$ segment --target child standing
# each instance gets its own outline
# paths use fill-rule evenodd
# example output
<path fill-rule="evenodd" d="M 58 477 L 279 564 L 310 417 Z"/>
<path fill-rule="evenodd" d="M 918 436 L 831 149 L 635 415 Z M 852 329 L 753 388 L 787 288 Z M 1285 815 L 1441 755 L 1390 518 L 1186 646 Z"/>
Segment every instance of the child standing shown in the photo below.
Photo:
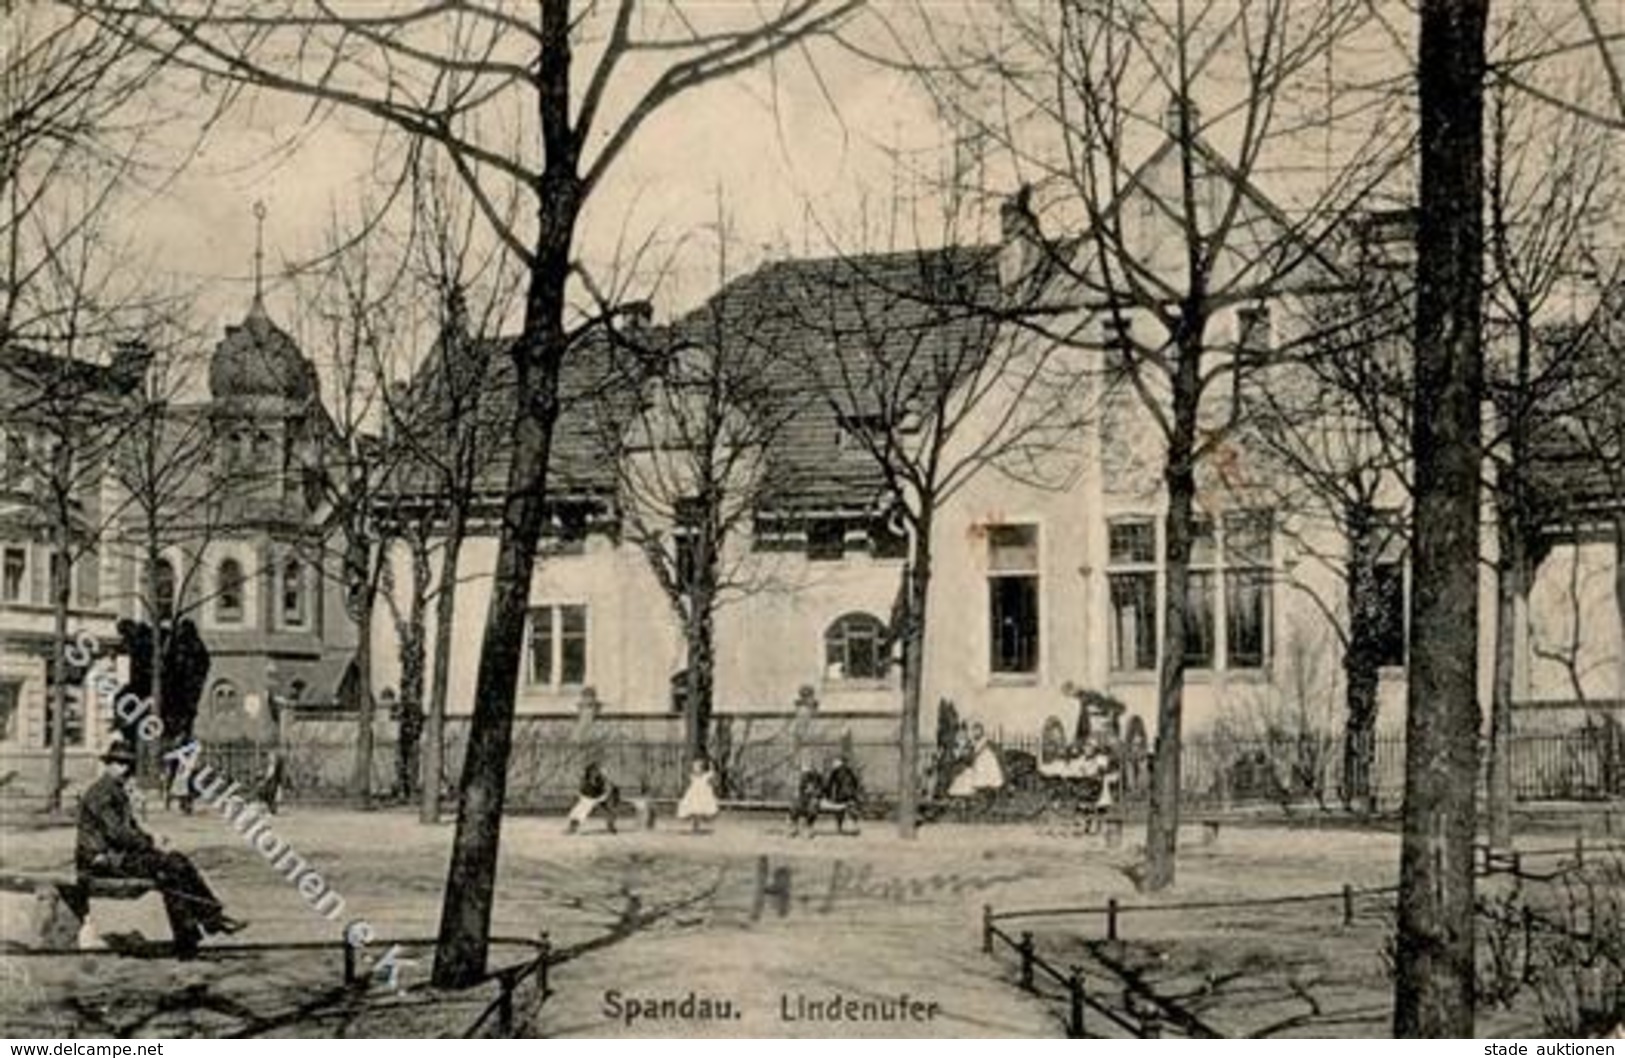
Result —
<path fill-rule="evenodd" d="M 716 818 L 720 811 L 715 790 L 716 775 L 707 758 L 699 757 L 692 763 L 689 783 L 677 807 L 677 819 L 690 819 L 693 832 L 698 833 L 704 823 Z"/>

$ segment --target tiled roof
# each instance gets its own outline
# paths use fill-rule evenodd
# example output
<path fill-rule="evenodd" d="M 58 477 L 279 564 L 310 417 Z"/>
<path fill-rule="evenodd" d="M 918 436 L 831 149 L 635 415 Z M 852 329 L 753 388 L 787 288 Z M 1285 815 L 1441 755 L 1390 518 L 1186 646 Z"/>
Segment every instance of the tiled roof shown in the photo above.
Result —
<path fill-rule="evenodd" d="M 725 286 L 704 305 L 668 325 L 649 329 L 636 339 L 646 349 L 670 351 L 688 345 L 721 350 L 724 356 L 746 364 L 763 385 L 763 406 L 774 419 L 767 469 L 774 487 L 764 503 L 777 511 L 874 510 L 884 501 L 883 477 L 869 453 L 841 442 L 840 417 L 828 394 L 855 398 L 849 414 L 865 415 L 875 410 L 861 406 L 866 382 L 842 375 L 895 355 L 918 387 L 929 386 L 933 355 L 958 343 L 976 343 L 975 356 L 984 355 L 991 332 L 984 315 L 966 306 L 993 306 L 998 296 L 995 248 L 981 247 L 774 262 Z M 602 332 L 583 339 L 567 357 L 561 378 L 561 411 L 554 435 L 548 487 L 552 495 L 608 494 L 615 488 L 614 469 L 602 458 L 605 408 L 612 414 L 636 401 L 648 361 Z M 443 407 L 448 393 L 479 392 L 480 491 L 498 492 L 505 482 L 514 403 L 511 338 L 466 347 L 462 364 L 448 367 L 442 344 L 413 383 L 413 400 Z"/>

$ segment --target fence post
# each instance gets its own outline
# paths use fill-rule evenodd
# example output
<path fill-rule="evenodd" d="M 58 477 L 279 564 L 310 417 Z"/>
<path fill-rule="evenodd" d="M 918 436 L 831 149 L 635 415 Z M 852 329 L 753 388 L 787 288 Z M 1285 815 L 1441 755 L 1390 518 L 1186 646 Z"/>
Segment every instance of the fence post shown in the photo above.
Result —
<path fill-rule="evenodd" d="M 1034 942 L 1032 933 L 1028 931 L 1022 931 L 1018 948 L 1021 957 L 1020 972 L 1020 985 L 1024 990 L 1032 991 L 1034 987 Z"/>
<path fill-rule="evenodd" d="M 1162 1036 L 1160 1018 L 1156 1012 L 1148 1010 L 1141 1014 L 1141 1029 L 1140 1036 L 1144 1039 L 1158 1039 Z"/>
<path fill-rule="evenodd" d="M 1522 875 L 1521 864 L 1521 852 L 1514 850 L 1510 853 L 1510 869 L 1512 874 L 1517 878 L 1521 880 Z"/>
<path fill-rule="evenodd" d="M 1107 903 L 1107 940 L 1112 941 L 1118 940 L 1118 900 L 1114 897 L 1109 897 Z"/>
<path fill-rule="evenodd" d="M 1074 964 L 1070 969 L 1068 985 L 1070 1007 L 1068 1031 L 1071 1039 L 1083 1038 L 1085 1029 L 1084 1022 L 1084 978 L 1081 969 Z"/>
<path fill-rule="evenodd" d="M 351 927 L 355 923 L 350 923 L 343 929 L 343 981 L 346 988 L 354 988 L 357 983 L 357 965 L 356 948 L 351 939 Z"/>
<path fill-rule="evenodd" d="M 991 905 L 984 904 L 982 908 L 982 950 L 984 954 L 993 954 L 993 910 Z"/>
<path fill-rule="evenodd" d="M 537 959 L 538 968 L 537 975 L 540 994 L 543 1000 L 550 994 L 549 973 L 551 957 L 551 945 L 548 932 L 544 930 L 539 933 L 537 947 L 538 954 Z"/>
<path fill-rule="evenodd" d="M 1523 983 L 1528 984 L 1533 980 L 1533 952 L 1534 914 L 1531 906 L 1523 905 L 1522 910 L 1523 958 L 1522 979 Z"/>
<path fill-rule="evenodd" d="M 1342 903 L 1343 923 L 1344 927 L 1353 925 L 1355 913 L 1354 892 L 1352 884 L 1344 883 L 1342 890 Z"/>
<path fill-rule="evenodd" d="M 510 972 L 503 972 L 498 978 L 500 989 L 497 1017 L 498 1030 L 503 1038 L 511 1038 L 513 1030 L 513 1003 L 514 975 Z"/>
<path fill-rule="evenodd" d="M 1585 864 L 1584 834 L 1576 835 L 1575 844 L 1575 863 L 1577 868 L 1583 868 Z"/>

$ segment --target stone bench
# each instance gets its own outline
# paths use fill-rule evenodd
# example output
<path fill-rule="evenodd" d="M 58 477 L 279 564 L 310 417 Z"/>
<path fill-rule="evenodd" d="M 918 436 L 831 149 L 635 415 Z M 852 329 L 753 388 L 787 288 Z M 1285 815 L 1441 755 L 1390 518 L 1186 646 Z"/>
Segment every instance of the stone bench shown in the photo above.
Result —
<path fill-rule="evenodd" d="M 27 944 L 47 949 L 92 948 L 101 946 L 99 933 L 91 924 L 90 909 L 94 900 L 137 901 L 150 896 L 161 899 L 156 883 L 150 879 L 85 877 L 69 872 L 40 871 L 36 872 L 0 871 L 0 893 L 21 894 L 33 898 L 27 910 Z"/>

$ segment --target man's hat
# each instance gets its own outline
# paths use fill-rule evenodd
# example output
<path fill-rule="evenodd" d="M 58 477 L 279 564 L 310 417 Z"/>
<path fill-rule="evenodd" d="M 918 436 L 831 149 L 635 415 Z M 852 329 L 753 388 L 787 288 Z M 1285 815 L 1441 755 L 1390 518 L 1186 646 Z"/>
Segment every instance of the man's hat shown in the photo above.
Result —
<path fill-rule="evenodd" d="M 135 749 L 123 742 L 114 742 L 105 750 L 100 759 L 104 763 L 120 763 L 135 767 L 138 759 Z"/>

